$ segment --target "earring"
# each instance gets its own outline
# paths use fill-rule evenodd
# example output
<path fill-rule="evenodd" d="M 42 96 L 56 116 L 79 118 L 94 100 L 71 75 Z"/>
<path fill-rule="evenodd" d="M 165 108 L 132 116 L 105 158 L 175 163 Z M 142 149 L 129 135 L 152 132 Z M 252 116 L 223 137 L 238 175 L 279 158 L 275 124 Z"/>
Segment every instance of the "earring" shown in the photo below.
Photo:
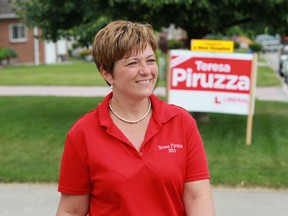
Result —
<path fill-rule="evenodd" d="M 110 89 L 112 90 L 113 89 L 113 85 L 111 83 L 110 85 Z"/>

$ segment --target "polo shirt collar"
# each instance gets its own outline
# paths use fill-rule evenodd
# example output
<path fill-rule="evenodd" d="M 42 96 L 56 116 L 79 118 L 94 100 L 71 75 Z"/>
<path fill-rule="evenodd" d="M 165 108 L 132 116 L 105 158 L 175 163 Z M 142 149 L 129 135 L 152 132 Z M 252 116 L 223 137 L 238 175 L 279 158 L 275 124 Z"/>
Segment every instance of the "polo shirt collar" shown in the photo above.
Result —
<path fill-rule="evenodd" d="M 110 116 L 109 109 L 109 101 L 112 97 L 113 93 L 111 91 L 103 100 L 102 102 L 98 104 L 98 108 L 99 118 L 99 122 L 101 126 L 105 126 L 108 127 L 112 125 L 113 124 L 112 120 Z"/>
<path fill-rule="evenodd" d="M 153 115 L 153 116 L 155 120 L 158 124 L 163 124 L 167 122 L 171 119 L 175 117 L 177 114 L 178 113 L 174 110 L 176 109 L 171 109 L 171 105 L 168 104 L 157 97 L 153 94 L 150 97 L 152 103 Z"/>

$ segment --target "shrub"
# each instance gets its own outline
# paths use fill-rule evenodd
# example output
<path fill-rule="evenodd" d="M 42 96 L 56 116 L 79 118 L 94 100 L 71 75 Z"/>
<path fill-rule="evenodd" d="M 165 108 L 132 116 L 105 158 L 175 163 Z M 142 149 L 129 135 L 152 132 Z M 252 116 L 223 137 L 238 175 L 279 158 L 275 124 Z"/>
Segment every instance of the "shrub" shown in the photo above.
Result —
<path fill-rule="evenodd" d="M 180 49 L 185 47 L 185 45 L 183 41 L 175 40 L 176 39 L 172 39 L 168 41 L 168 49 Z"/>
<path fill-rule="evenodd" d="M 84 57 L 88 55 L 92 55 L 92 50 L 90 49 L 84 49 L 80 51 L 79 50 L 79 55 L 84 58 Z"/>
<path fill-rule="evenodd" d="M 2 60 L 6 59 L 8 64 L 9 64 L 11 58 L 16 58 L 17 56 L 17 55 L 16 51 L 10 48 L 0 48 L 0 62 L 1 64 Z"/>
<path fill-rule="evenodd" d="M 236 41 L 234 41 L 234 49 L 239 49 L 240 47 L 240 43 Z"/>
<path fill-rule="evenodd" d="M 4 48 L 0 48 L 0 61 L 6 58 L 7 55 L 5 49 Z"/>
<path fill-rule="evenodd" d="M 72 49 L 80 48 L 81 46 L 81 44 L 77 42 L 74 42 L 72 45 Z"/>
<path fill-rule="evenodd" d="M 8 58 L 16 58 L 18 56 L 15 50 L 8 48 L 6 48 L 6 50 L 8 54 Z"/>
<path fill-rule="evenodd" d="M 93 49 L 85 49 L 81 50 L 77 53 L 80 55 L 82 59 L 88 62 L 89 62 L 93 61 L 92 50 Z"/>
<path fill-rule="evenodd" d="M 249 44 L 249 49 L 254 52 L 258 52 L 262 51 L 262 45 L 258 43 L 254 42 L 253 42 Z"/>

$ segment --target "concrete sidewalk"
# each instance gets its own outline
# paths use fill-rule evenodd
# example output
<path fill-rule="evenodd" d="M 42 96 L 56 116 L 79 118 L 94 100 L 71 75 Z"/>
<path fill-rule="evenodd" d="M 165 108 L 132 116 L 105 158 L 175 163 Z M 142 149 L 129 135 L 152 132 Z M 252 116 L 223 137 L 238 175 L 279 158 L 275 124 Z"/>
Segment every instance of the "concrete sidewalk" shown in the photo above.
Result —
<path fill-rule="evenodd" d="M 256 90 L 255 95 L 256 99 L 262 100 L 273 101 L 288 101 L 288 91 L 287 84 L 286 86 L 284 83 L 282 87 L 257 87 Z"/>
<path fill-rule="evenodd" d="M 83 87 L 77 86 L 79 87 L 63 86 L 0 86 L 0 96 L 6 96 L 4 95 L 13 96 L 75 96 L 88 97 L 105 96 L 111 91 L 109 87 Z M 277 101 L 288 101 L 288 90 L 287 85 L 283 84 L 282 86 L 270 87 L 260 87 L 256 88 L 255 95 L 256 99 L 262 100 Z M 154 92 L 157 96 L 162 96 L 166 95 L 166 91 L 164 87 L 157 87 Z"/>
<path fill-rule="evenodd" d="M 108 94 L 112 90 L 108 87 L 95 87 L 79 86 L 75 87 L 71 86 L 6 86 L 2 85 L 1 87 L 0 85 L 0 96 L 6 96 L 4 95 L 13 96 L 70 96 L 91 97 L 104 96 Z M 161 96 L 165 95 L 165 88 L 161 87 L 154 89 L 154 94 Z"/>
<path fill-rule="evenodd" d="M 263 189 L 254 189 L 252 190 L 244 189 L 216 188 L 212 188 L 213 192 L 216 212 L 216 216 L 284 216 L 288 216 L 288 191 L 278 191 Z M 57 184 L 2 184 L 0 186 L 0 216 L 54 216 L 59 202 L 60 195 L 57 191 Z"/>

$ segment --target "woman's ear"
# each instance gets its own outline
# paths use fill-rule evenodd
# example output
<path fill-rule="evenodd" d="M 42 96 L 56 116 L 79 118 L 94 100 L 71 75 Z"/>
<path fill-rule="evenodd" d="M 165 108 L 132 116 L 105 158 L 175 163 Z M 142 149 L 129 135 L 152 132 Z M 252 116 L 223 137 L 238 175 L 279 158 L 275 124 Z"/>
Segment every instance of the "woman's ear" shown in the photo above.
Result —
<path fill-rule="evenodd" d="M 112 74 L 107 71 L 101 66 L 100 68 L 100 72 L 104 80 L 110 84 L 111 86 L 113 83 L 113 78 Z"/>

